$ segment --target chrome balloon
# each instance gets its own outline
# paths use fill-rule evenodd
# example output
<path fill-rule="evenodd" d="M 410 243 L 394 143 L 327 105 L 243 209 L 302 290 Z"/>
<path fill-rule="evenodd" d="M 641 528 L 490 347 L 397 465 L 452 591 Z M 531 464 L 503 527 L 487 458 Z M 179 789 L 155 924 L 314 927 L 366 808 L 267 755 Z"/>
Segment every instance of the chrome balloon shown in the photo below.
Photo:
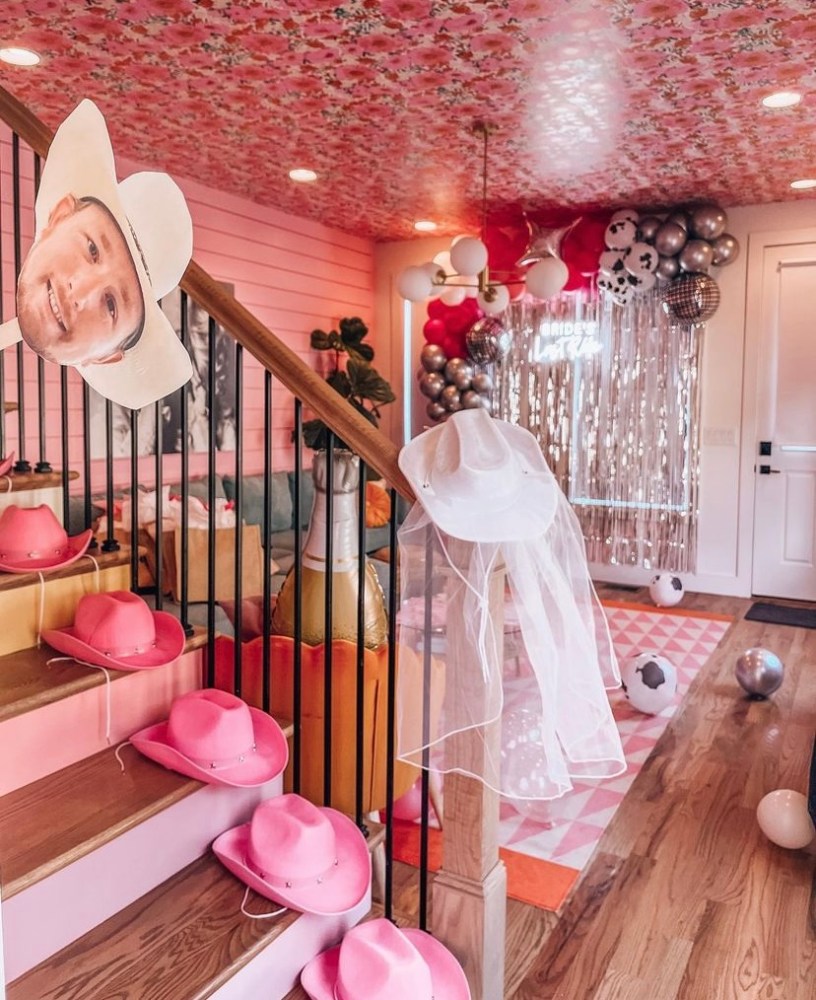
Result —
<path fill-rule="evenodd" d="M 656 233 L 654 245 L 661 256 L 672 256 L 680 252 L 686 244 L 687 238 L 687 233 L 685 229 L 675 222 L 667 220 L 659 228 Z"/>
<path fill-rule="evenodd" d="M 639 240 L 653 245 L 658 230 L 662 224 L 662 220 L 656 216 L 645 216 L 638 222 L 638 238 Z"/>
<path fill-rule="evenodd" d="M 494 385 L 492 378 L 487 372 L 480 372 L 475 374 L 472 380 L 472 386 L 474 390 L 481 394 L 489 393 L 493 391 Z"/>
<path fill-rule="evenodd" d="M 679 274 L 680 268 L 677 257 L 673 256 L 660 256 L 655 272 L 658 278 L 669 280 L 675 277 Z"/>
<path fill-rule="evenodd" d="M 443 349 L 439 346 L 435 344 L 426 343 L 423 347 L 420 353 L 420 361 L 423 368 L 426 372 L 438 372 L 443 370 L 447 361 L 447 357 Z"/>
<path fill-rule="evenodd" d="M 430 400 L 426 407 L 426 414 L 431 420 L 438 421 L 444 417 L 447 411 L 444 405 L 438 401 Z"/>
<path fill-rule="evenodd" d="M 473 366 L 468 361 L 463 358 L 452 358 L 447 363 L 444 370 L 444 376 L 448 383 L 452 384 L 461 391 L 469 390 L 471 385 L 474 372 Z"/>
<path fill-rule="evenodd" d="M 713 257 L 713 264 L 716 266 L 724 266 L 734 262 L 738 257 L 740 248 L 738 242 L 734 236 L 728 233 L 724 233 L 712 241 Z"/>
<path fill-rule="evenodd" d="M 707 241 L 700 239 L 691 239 L 683 248 L 678 255 L 678 259 L 681 270 L 691 273 L 706 273 L 713 263 L 714 252 L 712 246 Z"/>
<path fill-rule="evenodd" d="M 684 231 L 688 232 L 690 224 L 688 216 L 686 212 L 682 210 L 676 210 L 667 217 L 666 221 L 680 226 Z"/>
<path fill-rule="evenodd" d="M 778 656 L 771 651 L 760 647 L 751 647 L 738 657 L 736 664 L 736 678 L 743 689 L 754 699 L 761 700 L 766 698 L 781 686 L 784 676 L 784 665 Z"/>
<path fill-rule="evenodd" d="M 446 386 L 446 381 L 443 375 L 437 372 L 426 372 L 419 378 L 418 383 L 420 392 L 431 400 L 437 400 L 440 396 Z"/>
<path fill-rule="evenodd" d="M 482 398 L 475 390 L 468 390 L 462 393 L 461 398 L 462 407 L 466 409 L 472 409 L 481 408 L 483 404 Z"/>
<path fill-rule="evenodd" d="M 714 203 L 694 207 L 690 212 L 690 228 L 693 236 L 706 240 L 713 240 L 724 233 L 727 223 L 727 216 L 723 209 Z"/>
<path fill-rule="evenodd" d="M 442 391 L 439 398 L 440 401 L 445 407 L 448 412 L 456 412 L 462 408 L 460 392 L 455 385 L 447 385 Z"/>

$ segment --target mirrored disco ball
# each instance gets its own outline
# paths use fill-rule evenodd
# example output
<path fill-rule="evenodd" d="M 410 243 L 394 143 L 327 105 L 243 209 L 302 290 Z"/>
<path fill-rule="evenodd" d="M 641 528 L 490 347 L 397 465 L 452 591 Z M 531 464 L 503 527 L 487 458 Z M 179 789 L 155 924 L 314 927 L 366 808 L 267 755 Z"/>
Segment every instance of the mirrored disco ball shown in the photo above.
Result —
<path fill-rule="evenodd" d="M 701 323 L 711 318 L 718 308 L 720 300 L 720 292 L 717 282 L 707 274 L 693 272 L 680 275 L 671 282 L 665 292 L 665 304 L 672 316 L 684 322 Z"/>
<path fill-rule="evenodd" d="M 466 344 L 469 355 L 477 364 L 487 364 L 500 359 L 506 355 L 510 349 L 511 335 L 498 320 L 489 316 L 475 322 L 466 335 Z"/>

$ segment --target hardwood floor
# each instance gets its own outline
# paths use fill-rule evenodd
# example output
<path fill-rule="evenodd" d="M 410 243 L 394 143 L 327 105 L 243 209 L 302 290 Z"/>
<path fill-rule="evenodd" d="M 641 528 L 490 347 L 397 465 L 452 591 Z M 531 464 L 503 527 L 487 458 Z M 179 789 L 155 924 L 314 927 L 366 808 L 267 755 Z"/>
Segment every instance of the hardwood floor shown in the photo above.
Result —
<path fill-rule="evenodd" d="M 805 789 L 816 724 L 816 631 L 742 621 L 749 600 L 687 594 L 682 607 L 738 616 L 661 739 L 611 823 L 586 874 L 560 914 L 547 913 L 511 900 L 508 905 L 506 1000 L 816 1000 L 816 851 L 787 852 L 768 843 L 758 829 L 753 811 L 762 795 L 778 787 Z M 783 686 L 768 702 L 747 702 L 733 678 L 736 655 L 751 645 L 764 645 L 779 653 L 787 669 Z M 409 923 L 415 920 L 417 901 L 415 871 L 397 865 L 398 914 Z M 602 587 L 601 597 L 647 603 L 646 593 Z"/>

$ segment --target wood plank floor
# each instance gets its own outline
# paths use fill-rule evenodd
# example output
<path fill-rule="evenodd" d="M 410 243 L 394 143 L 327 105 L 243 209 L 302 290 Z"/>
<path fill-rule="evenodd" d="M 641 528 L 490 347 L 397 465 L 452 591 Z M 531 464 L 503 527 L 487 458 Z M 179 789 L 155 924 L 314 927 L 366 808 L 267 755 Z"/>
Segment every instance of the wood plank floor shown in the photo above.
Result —
<path fill-rule="evenodd" d="M 560 914 L 547 913 L 512 900 L 508 901 L 506 1000 L 816 1000 L 816 853 L 787 852 L 768 843 L 757 828 L 753 810 L 764 793 L 783 786 L 804 791 L 816 724 L 816 632 L 740 620 L 751 602 L 739 599 L 687 594 L 682 607 L 739 616 L 699 677 L 612 821 L 583 879 Z M 745 701 L 733 677 L 734 660 L 750 645 L 765 645 L 778 653 L 787 667 L 784 685 L 767 703 Z M 417 906 L 416 871 L 396 865 L 397 915 L 407 923 L 415 922 Z M 603 587 L 601 597 L 648 603 L 648 594 Z"/>

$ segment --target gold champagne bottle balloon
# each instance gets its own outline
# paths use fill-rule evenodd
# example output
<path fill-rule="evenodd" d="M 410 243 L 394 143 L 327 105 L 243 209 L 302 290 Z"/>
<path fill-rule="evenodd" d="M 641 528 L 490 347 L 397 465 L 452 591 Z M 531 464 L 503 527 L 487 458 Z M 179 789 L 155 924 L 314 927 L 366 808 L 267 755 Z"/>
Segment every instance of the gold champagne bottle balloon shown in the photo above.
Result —
<path fill-rule="evenodd" d="M 359 457 L 346 450 L 336 450 L 333 455 L 333 493 L 332 609 L 331 638 L 356 642 L 359 571 L 358 528 Z M 310 645 L 324 643 L 325 626 L 327 509 L 327 461 L 325 452 L 317 452 L 312 471 L 315 486 L 314 503 L 302 559 L 301 640 Z M 383 592 L 372 563 L 366 559 L 364 597 L 364 645 L 373 650 L 385 643 L 387 638 L 387 622 Z M 285 578 L 272 616 L 272 632 L 294 637 L 295 578 L 293 566 Z"/>

